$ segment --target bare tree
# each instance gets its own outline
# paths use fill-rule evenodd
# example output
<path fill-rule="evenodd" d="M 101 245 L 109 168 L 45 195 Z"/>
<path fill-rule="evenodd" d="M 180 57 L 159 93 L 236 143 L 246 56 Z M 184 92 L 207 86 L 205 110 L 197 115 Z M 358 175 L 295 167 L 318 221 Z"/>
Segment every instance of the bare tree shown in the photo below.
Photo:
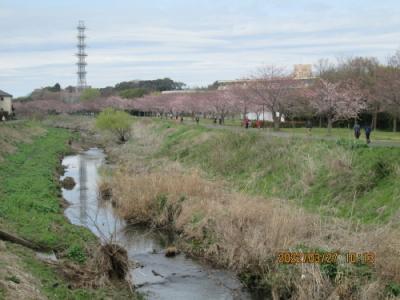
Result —
<path fill-rule="evenodd" d="M 396 54 L 389 58 L 388 62 L 388 66 L 380 68 L 377 75 L 378 80 L 377 89 L 383 101 L 383 106 L 386 111 L 393 117 L 393 131 L 397 131 L 397 121 L 400 116 L 400 51 L 397 51 Z"/>
<path fill-rule="evenodd" d="M 319 59 L 314 65 L 314 74 L 316 77 L 323 78 L 327 77 L 329 74 L 333 72 L 334 68 L 333 62 L 332 64 L 329 60 L 330 59 L 321 58 L 323 59 Z"/>

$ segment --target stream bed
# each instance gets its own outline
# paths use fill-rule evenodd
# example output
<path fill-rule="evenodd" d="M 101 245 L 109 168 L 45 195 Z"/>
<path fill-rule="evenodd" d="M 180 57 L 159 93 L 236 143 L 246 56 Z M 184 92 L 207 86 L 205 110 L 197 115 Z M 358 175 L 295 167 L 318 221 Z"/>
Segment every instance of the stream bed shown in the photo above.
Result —
<path fill-rule="evenodd" d="M 77 185 L 71 190 L 62 189 L 64 199 L 71 205 L 65 210 L 66 217 L 74 224 L 84 226 L 89 229 L 103 241 L 108 241 L 112 239 L 126 249 L 128 253 L 129 260 L 138 263 L 138 267 L 130 269 L 130 273 L 137 290 L 146 295 L 147 299 L 179 300 L 188 299 L 192 300 L 209 299 L 262 299 L 246 291 L 234 274 L 228 271 L 215 268 L 202 262 L 187 257 L 183 254 L 168 258 L 164 253 L 165 248 L 173 243 L 173 236 L 146 228 L 128 225 L 114 213 L 110 201 L 99 201 L 97 183 L 99 178 L 98 169 L 104 162 L 105 156 L 101 149 L 94 148 L 76 155 L 66 156 L 61 163 L 65 166 L 65 175 L 61 178 L 72 177 Z"/>

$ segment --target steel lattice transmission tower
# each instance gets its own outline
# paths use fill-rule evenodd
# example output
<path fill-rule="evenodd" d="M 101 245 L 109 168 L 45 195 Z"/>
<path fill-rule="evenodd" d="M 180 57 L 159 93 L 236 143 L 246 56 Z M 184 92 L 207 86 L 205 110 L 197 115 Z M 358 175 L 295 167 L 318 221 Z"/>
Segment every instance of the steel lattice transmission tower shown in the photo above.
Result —
<path fill-rule="evenodd" d="M 77 26 L 78 33 L 77 37 L 78 39 L 78 43 L 77 45 L 78 51 L 76 55 L 78 59 L 77 65 L 78 67 L 77 75 L 78 75 L 77 89 L 80 91 L 86 88 L 87 87 L 86 76 L 87 72 L 86 71 L 86 64 L 87 66 L 86 59 L 87 55 L 85 51 L 86 47 L 85 38 L 86 40 L 85 32 L 86 28 L 84 22 L 85 21 L 79 21 L 78 28 Z"/>

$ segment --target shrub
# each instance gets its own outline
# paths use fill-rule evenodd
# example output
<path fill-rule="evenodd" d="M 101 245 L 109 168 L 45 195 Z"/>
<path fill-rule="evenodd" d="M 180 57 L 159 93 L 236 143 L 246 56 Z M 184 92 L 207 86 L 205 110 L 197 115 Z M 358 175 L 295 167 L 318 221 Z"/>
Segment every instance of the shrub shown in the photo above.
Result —
<path fill-rule="evenodd" d="M 100 113 L 96 120 L 96 127 L 102 130 L 106 130 L 110 131 L 115 134 L 118 138 L 120 142 L 126 142 L 130 129 L 131 121 L 129 114 L 125 112 L 116 110 L 112 108 L 108 108 Z"/>

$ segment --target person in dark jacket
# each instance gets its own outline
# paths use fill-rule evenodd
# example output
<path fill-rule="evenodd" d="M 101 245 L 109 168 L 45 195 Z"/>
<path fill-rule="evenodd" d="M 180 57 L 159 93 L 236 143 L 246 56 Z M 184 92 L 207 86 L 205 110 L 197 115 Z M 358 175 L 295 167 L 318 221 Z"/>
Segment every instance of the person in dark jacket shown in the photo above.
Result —
<path fill-rule="evenodd" d="M 365 127 L 365 132 L 367 144 L 369 144 L 371 142 L 370 137 L 372 130 L 372 128 L 368 125 L 366 126 Z"/>
<path fill-rule="evenodd" d="M 360 139 L 359 138 L 361 134 L 361 128 L 359 124 L 357 123 L 355 123 L 354 128 L 354 134 L 356 139 Z"/>
<path fill-rule="evenodd" d="M 245 128 L 248 129 L 249 127 L 250 120 L 247 118 L 245 120 Z"/>
<path fill-rule="evenodd" d="M 309 119 L 306 123 L 306 127 L 308 130 L 309 134 L 311 134 L 312 128 L 313 126 L 311 121 Z"/>

